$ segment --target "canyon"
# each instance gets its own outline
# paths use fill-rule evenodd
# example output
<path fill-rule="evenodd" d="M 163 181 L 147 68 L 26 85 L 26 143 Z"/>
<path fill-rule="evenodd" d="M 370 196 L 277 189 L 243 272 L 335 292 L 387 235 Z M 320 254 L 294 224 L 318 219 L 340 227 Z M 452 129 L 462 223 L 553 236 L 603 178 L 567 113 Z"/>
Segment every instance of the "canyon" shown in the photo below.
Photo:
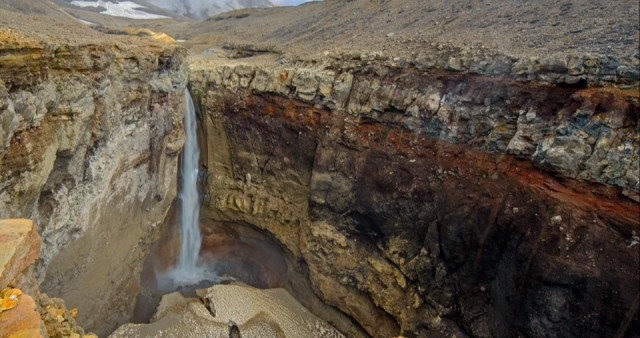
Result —
<path fill-rule="evenodd" d="M 190 82 L 203 114 L 204 163 L 210 175 L 206 189 L 220 220 L 248 222 L 273 234 L 293 256 L 306 262 L 314 292 L 355 320 L 369 335 L 392 336 L 408 332 L 421 336 L 441 332 L 478 336 L 545 335 L 551 332 L 572 336 L 590 329 L 593 321 L 613 323 L 628 314 L 636 297 L 637 251 L 629 244 L 638 223 L 637 146 L 631 135 L 637 134 L 637 100 L 620 89 L 565 88 L 534 86 L 507 78 L 499 79 L 400 65 L 395 62 L 348 55 L 310 65 L 271 67 L 272 61 L 246 63 L 221 59 L 218 68 L 209 56 L 192 60 Z M 597 334 L 615 335 L 618 323 L 606 331 Z M 614 292 L 608 286 L 622 283 L 627 284 Z M 618 121 L 617 132 L 609 132 L 612 121 Z M 620 108 L 603 108 L 603 101 Z M 624 169 L 614 174 L 610 165 Z M 456 57 L 441 53 L 449 62 Z M 624 310 L 613 309 L 625 301 Z"/>
<path fill-rule="evenodd" d="M 64 299 L 66 306 L 77 308 L 77 323 L 98 335 L 156 334 L 165 326 L 208 316 L 207 304 L 226 303 L 215 294 L 254 292 L 255 299 L 276 295 L 293 309 L 301 304 L 312 314 L 304 320 L 328 331 L 329 325 L 348 337 L 441 336 L 640 336 L 640 263 L 639 110 L 638 58 L 621 34 L 608 36 L 611 52 L 588 40 L 573 40 L 577 31 L 546 45 L 517 50 L 539 30 L 501 46 L 479 37 L 461 27 L 464 18 L 475 18 L 494 7 L 478 4 L 456 11 L 442 5 L 420 18 L 405 2 L 355 0 L 308 4 L 298 8 L 255 9 L 224 13 L 200 23 L 152 22 L 137 25 L 188 40 L 184 43 L 168 43 L 145 36 L 100 33 L 72 20 L 58 10 L 47 19 L 4 7 L 0 61 L 0 219 L 29 218 L 42 241 L 37 262 L 32 252 L 2 286 L 20 286 L 43 310 L 49 295 Z M 201 173 L 203 256 L 228 242 L 227 235 L 269 242 L 280 252 L 275 273 L 255 277 L 257 286 L 286 289 L 255 291 L 235 285 L 217 285 L 190 300 L 178 299 L 176 310 L 146 327 L 130 323 L 144 288 L 145 262 L 150 252 L 173 252 L 155 243 L 169 232 L 178 186 L 179 159 L 185 140 L 183 128 L 185 87 L 195 102 Z M 381 22 L 395 12 L 393 32 L 356 33 L 357 28 L 323 19 Z M 458 37 L 425 34 L 431 17 L 453 15 Z M 273 336 L 286 336 L 283 322 L 252 314 L 238 329 L 249 334 L 256 324 L 271 328 Z M 34 18 L 51 27 L 50 33 L 16 24 Z M 211 323 L 213 332 L 224 332 L 227 324 Z M 621 14 L 625 1 L 607 8 Z M 502 14 L 513 10 L 505 4 L 495 6 Z M 562 45 L 579 44 L 577 51 L 567 52 Z M 569 6 L 568 14 L 583 9 Z M 516 29 L 531 21 L 512 24 Z M 334 39 L 321 38 L 333 31 Z"/>

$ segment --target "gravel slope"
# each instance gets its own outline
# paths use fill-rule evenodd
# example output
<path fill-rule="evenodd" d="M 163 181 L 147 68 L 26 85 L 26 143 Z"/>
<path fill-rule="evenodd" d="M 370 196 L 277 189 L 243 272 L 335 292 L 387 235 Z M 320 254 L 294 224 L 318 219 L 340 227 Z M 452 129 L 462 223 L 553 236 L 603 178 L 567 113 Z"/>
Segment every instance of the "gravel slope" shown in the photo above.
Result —
<path fill-rule="evenodd" d="M 429 43 L 438 42 L 456 45 L 482 45 L 512 56 L 542 56 L 595 53 L 638 59 L 639 3 L 633 0 L 606 1 L 588 0 L 542 0 L 534 1 L 508 0 L 498 1 L 476 0 L 472 1 L 460 0 L 447 1 L 441 0 L 414 1 L 394 0 L 336 0 L 325 2 L 309 3 L 296 7 L 248 9 L 220 14 L 203 22 L 191 23 L 156 23 L 149 26 L 152 30 L 165 32 L 179 39 L 193 39 L 187 45 L 198 52 L 222 42 L 271 45 L 284 52 L 303 54 L 317 53 L 337 48 L 343 49 L 388 51 L 400 55 Z"/>
<path fill-rule="evenodd" d="M 455 46 L 487 47 L 503 54 L 518 57 L 543 57 L 579 54 L 594 54 L 614 56 L 637 66 L 639 57 L 638 44 L 640 6 L 636 0 L 621 0 L 608 2 L 595 0 L 541 0 L 534 1 L 512 0 L 451 0 L 406 1 L 402 0 L 337 0 L 307 3 L 296 7 L 284 7 L 245 9 L 223 13 L 201 22 L 185 21 L 184 17 L 162 20 L 127 20 L 69 8 L 62 9 L 52 2 L 36 0 L 7 0 L 0 3 L 0 29 L 5 35 L 11 32 L 29 37 L 45 43 L 60 40 L 81 43 L 90 43 L 112 38 L 94 31 L 74 18 L 79 17 L 105 26 L 122 27 L 127 25 L 140 26 L 167 33 L 177 39 L 189 40 L 184 44 L 197 53 L 222 44 L 253 44 L 293 55 L 312 55 L 330 51 L 380 51 L 390 55 L 403 56 L 419 52 L 433 43 L 443 43 Z"/>

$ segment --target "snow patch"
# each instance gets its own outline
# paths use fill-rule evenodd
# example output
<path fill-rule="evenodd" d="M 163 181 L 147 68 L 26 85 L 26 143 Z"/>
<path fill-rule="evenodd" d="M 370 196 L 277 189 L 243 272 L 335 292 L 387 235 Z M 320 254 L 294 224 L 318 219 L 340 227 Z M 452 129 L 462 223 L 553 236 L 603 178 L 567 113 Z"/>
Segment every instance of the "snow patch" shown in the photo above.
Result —
<path fill-rule="evenodd" d="M 98 24 L 89 21 L 83 20 L 78 18 L 76 19 L 83 23 L 89 25 L 96 25 Z"/>
<path fill-rule="evenodd" d="M 141 5 L 131 1 L 117 2 L 117 3 L 101 0 L 96 1 L 72 1 L 71 4 L 80 7 L 102 7 L 106 9 L 100 13 L 106 15 L 130 18 L 133 19 L 153 19 L 168 18 L 167 16 L 152 14 L 137 9 L 146 8 Z"/>

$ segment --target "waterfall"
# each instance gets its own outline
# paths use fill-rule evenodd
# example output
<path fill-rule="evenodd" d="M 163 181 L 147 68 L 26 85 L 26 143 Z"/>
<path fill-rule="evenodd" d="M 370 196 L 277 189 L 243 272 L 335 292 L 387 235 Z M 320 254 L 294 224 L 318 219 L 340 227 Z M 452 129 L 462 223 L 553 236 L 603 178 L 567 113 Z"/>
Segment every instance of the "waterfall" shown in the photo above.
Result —
<path fill-rule="evenodd" d="M 184 127 L 186 139 L 182 154 L 181 181 L 181 189 L 179 196 L 181 201 L 180 228 L 180 234 L 181 242 L 180 251 L 175 269 L 185 272 L 188 275 L 196 271 L 196 265 L 201 244 L 201 238 L 199 222 L 200 202 L 197 186 L 198 170 L 199 151 L 196 132 L 196 125 L 195 108 L 188 89 L 185 89 L 185 108 Z"/>
<path fill-rule="evenodd" d="M 198 172 L 199 150 L 197 142 L 195 108 L 188 89 L 184 89 L 185 105 L 184 127 L 186 140 L 182 153 L 182 164 L 180 173 L 181 189 L 178 194 L 181 206 L 180 215 L 180 249 L 176 265 L 166 271 L 156 273 L 159 287 L 166 291 L 172 290 L 181 286 L 195 285 L 204 280 L 212 281 L 216 278 L 215 273 L 206 267 L 199 266 L 198 261 L 202 238 L 201 237 L 199 219 L 201 205 L 197 186 Z"/>

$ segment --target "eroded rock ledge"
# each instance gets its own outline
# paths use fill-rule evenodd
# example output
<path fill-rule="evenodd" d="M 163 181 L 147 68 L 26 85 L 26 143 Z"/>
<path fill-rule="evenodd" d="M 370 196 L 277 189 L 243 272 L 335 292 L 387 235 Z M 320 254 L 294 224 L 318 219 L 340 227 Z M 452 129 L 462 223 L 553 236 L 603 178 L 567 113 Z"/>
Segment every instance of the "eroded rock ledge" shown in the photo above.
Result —
<path fill-rule="evenodd" d="M 518 81 L 513 73 L 491 76 L 442 67 L 427 70 L 382 60 L 333 58 L 275 65 L 258 57 L 246 61 L 209 57 L 195 57 L 190 67 L 190 83 L 200 111 L 204 165 L 210 176 L 206 190 L 220 220 L 242 221 L 267 230 L 307 267 L 314 290 L 321 298 L 356 320 L 370 336 L 459 333 L 476 336 L 551 335 L 577 335 L 587 332 L 602 336 L 639 328 L 633 304 L 637 296 L 639 248 L 631 242 L 638 230 L 638 88 L 601 87 L 595 82 L 575 87 L 534 79 Z"/>
<path fill-rule="evenodd" d="M 639 109 L 638 88 L 626 90 L 606 87 L 574 88 L 542 85 L 546 82 L 521 82 L 511 77 L 510 67 L 492 77 L 477 76 L 464 73 L 405 66 L 400 63 L 365 58 L 365 62 L 358 61 L 322 60 L 321 66 L 303 65 L 290 67 L 280 66 L 253 66 L 241 63 L 217 64 L 197 59 L 191 67 L 193 88 L 240 90 L 247 89 L 255 93 L 267 93 L 315 104 L 359 118 L 400 127 L 411 132 L 441 139 L 450 143 L 467 144 L 478 150 L 496 154 L 508 154 L 544 165 L 557 172 L 570 176 L 638 191 L 638 162 L 637 113 Z M 534 79 L 547 72 L 531 70 Z M 435 59 L 434 64 L 448 58 Z M 602 75 L 597 68 L 591 72 Z"/>

